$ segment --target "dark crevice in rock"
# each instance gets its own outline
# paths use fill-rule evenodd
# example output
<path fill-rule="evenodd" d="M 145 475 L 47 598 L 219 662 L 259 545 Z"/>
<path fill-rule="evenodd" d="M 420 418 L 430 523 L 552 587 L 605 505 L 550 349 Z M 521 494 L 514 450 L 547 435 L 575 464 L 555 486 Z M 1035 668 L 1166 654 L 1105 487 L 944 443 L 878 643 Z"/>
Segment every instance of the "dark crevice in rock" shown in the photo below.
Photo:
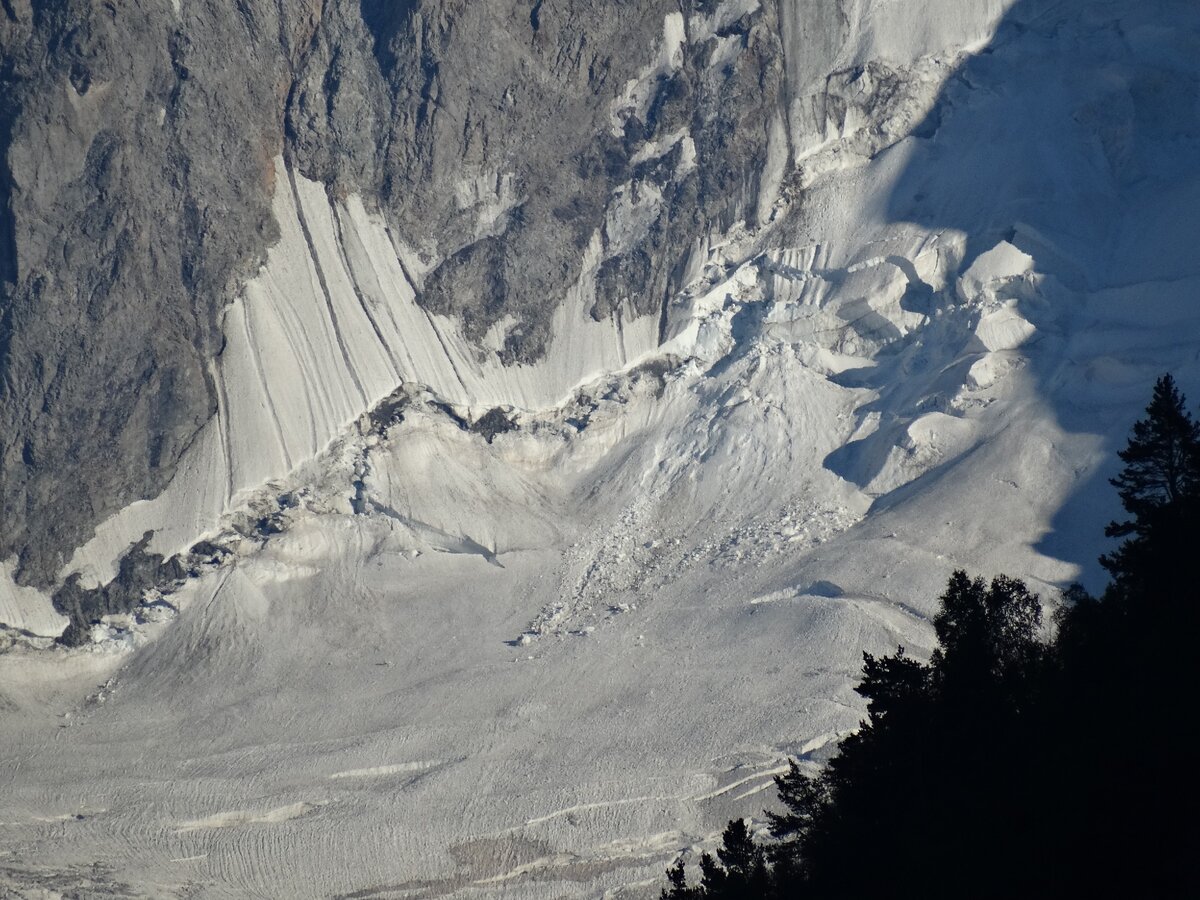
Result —
<path fill-rule="evenodd" d="M 416 10 L 420 4 L 418 0 L 360 0 L 361 17 L 373 39 L 373 51 L 383 73 L 388 74 L 397 66 L 397 49 L 395 45 L 398 36 L 406 31 Z"/>
<path fill-rule="evenodd" d="M 461 431 L 471 431 L 471 424 L 451 406 L 445 402 L 437 401 L 431 401 L 430 406 L 446 415 Z"/>
<path fill-rule="evenodd" d="M 391 395 L 378 403 L 368 414 L 372 431 L 380 434 L 385 433 L 391 427 L 404 421 L 404 410 L 412 403 L 406 389 L 402 387 Z"/>
<path fill-rule="evenodd" d="M 484 437 L 488 444 L 491 444 L 497 435 L 512 431 L 518 428 L 514 418 L 501 407 L 494 407 L 480 417 L 470 426 L 470 430 Z"/>

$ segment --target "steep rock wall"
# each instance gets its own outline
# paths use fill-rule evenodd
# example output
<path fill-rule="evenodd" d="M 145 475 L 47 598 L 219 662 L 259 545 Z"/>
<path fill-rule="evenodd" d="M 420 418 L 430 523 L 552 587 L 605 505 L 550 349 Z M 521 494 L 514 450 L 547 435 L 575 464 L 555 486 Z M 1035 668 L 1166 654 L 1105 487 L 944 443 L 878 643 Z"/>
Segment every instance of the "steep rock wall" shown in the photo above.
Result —
<path fill-rule="evenodd" d="M 795 191 L 796 160 L 846 125 L 827 101 L 831 75 L 883 54 L 894 64 L 985 36 L 1002 3 L 984 0 L 932 9 L 866 0 L 572 2 L 305 0 L 87 2 L 11 0 L 0 11 L 0 152 L 0 504 L 0 559 L 13 559 L 18 582 L 49 586 L 95 526 L 132 502 L 154 499 L 176 478 L 187 449 L 206 438 L 224 402 L 214 372 L 230 337 L 220 324 L 230 301 L 256 302 L 244 288 L 282 236 L 272 204 L 289 187 L 274 161 L 281 153 L 296 176 L 321 185 L 334 205 L 361 196 L 365 212 L 382 218 L 418 307 L 453 321 L 477 357 L 511 367 L 553 358 L 562 311 L 587 281 L 587 317 L 619 324 L 646 317 L 664 338 L 665 307 L 727 234 L 762 228 Z M 898 41 L 896 24 L 933 21 Z M 495 400 L 523 403 L 521 391 Z M 356 388 L 351 407 L 372 392 Z"/>

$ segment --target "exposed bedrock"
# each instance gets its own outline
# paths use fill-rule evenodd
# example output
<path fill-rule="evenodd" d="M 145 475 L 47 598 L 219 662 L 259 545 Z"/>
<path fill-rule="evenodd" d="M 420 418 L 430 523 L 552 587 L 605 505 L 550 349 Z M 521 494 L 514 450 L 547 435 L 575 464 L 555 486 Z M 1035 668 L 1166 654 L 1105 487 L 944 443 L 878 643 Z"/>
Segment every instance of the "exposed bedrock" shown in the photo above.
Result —
<path fill-rule="evenodd" d="M 272 159 L 280 147 L 277 122 L 290 78 L 286 53 L 278 48 L 281 30 L 301 30 L 300 21 L 285 22 L 264 2 L 264 23 L 251 24 L 220 0 L 188 3 L 180 19 L 169 3 L 36 2 L 9 0 L 0 11 L 1 100 L 0 237 L 0 460 L 2 483 L 1 557 L 20 554 L 19 578 L 47 584 L 77 542 L 101 519 L 132 500 L 156 494 L 170 480 L 176 461 L 216 406 L 205 363 L 220 351 L 219 312 L 241 277 L 253 271 L 276 233 L 270 214 Z"/>
<path fill-rule="evenodd" d="M 826 98 L 874 49 L 850 23 L 896 6 L 865 0 L 653 0 L 583 3 L 566 0 L 240 0 L 130 0 L 3 0 L 0 20 L 0 561 L 16 556 L 18 581 L 48 587 L 96 525 L 133 501 L 159 495 L 220 404 L 213 363 L 223 350 L 222 312 L 260 267 L 280 234 L 271 201 L 288 176 L 273 162 L 281 155 L 296 174 L 324 185 L 334 204 L 355 193 L 385 221 L 423 309 L 454 318 L 481 355 L 495 354 L 505 365 L 536 362 L 547 354 L 555 312 L 586 273 L 593 319 L 651 317 L 689 280 L 708 245 L 732 229 L 763 227 L 788 191 L 800 150 L 819 144 L 846 109 Z M 975 0 L 952 20 L 967 36 L 983 36 L 1003 2 Z M 887 46 L 891 65 L 904 65 L 929 48 Z"/>

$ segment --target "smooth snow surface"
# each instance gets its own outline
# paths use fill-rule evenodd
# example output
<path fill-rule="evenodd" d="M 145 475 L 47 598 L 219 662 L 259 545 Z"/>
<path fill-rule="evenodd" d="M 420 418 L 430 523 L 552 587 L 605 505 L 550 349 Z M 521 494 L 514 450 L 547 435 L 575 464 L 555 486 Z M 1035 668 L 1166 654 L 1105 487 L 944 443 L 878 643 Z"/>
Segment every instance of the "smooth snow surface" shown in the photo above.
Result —
<path fill-rule="evenodd" d="M 657 895 L 664 868 L 681 849 L 710 846 L 730 816 L 759 816 L 789 755 L 816 766 L 862 715 L 852 687 L 865 651 L 928 653 L 936 599 L 952 568 L 1025 577 L 1046 599 L 1079 576 L 1095 587 L 1103 524 L 1118 511 L 1106 477 L 1158 374 L 1171 369 L 1193 401 L 1200 399 L 1200 184 L 1200 10 L 1185 2 L 1078 2 L 1014 4 L 988 46 L 959 60 L 896 51 L 889 65 L 912 66 L 900 118 L 917 132 L 880 145 L 881 129 L 850 127 L 805 159 L 802 211 L 781 205 L 761 232 L 699 237 L 694 284 L 673 304 L 663 347 L 654 322 L 589 322 L 586 283 L 564 308 L 552 352 L 541 366 L 505 371 L 469 350 L 449 323 L 422 313 L 385 229 L 354 197 L 339 205 L 297 176 L 277 200 L 284 236 L 266 268 L 227 315 L 221 414 L 167 494 L 109 522 L 72 565 L 101 579 L 127 542 L 156 527 L 155 547 L 181 549 L 205 534 L 228 552 L 179 589 L 97 629 L 98 643 L 70 653 L 15 639 L 0 665 L 0 882 L 60 894 L 98 884 L 149 897 L 640 897 Z M 499 404 L 519 426 L 488 441 L 460 424 Z M 0 609 L 28 623 L 48 610 L 0 581 Z M 874 3 L 872 20 L 882 29 L 889 4 Z M 361 414 L 387 395 L 388 413 Z"/>
<path fill-rule="evenodd" d="M 5 629 L 27 637 L 40 637 L 53 639 L 62 633 L 67 624 L 67 619 L 55 610 L 48 597 L 40 591 L 19 585 L 13 580 L 14 561 L 0 563 L 0 629 Z"/>

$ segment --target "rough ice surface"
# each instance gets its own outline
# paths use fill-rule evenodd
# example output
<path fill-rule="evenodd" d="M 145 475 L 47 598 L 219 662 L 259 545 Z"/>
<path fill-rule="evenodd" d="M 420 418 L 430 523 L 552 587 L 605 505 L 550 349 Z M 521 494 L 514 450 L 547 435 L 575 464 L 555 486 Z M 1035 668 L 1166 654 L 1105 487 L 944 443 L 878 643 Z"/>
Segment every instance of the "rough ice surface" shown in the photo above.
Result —
<path fill-rule="evenodd" d="M 70 879 L 101 859 L 136 896 L 631 897 L 657 893 L 664 868 L 681 849 L 711 847 L 728 817 L 759 815 L 788 756 L 815 767 L 863 715 L 852 686 L 864 651 L 928 653 L 936 598 L 952 568 L 1025 577 L 1049 601 L 1074 578 L 1096 586 L 1102 527 L 1118 510 L 1106 477 L 1156 375 L 1171 369 L 1194 402 L 1200 395 L 1200 269 L 1189 249 L 1200 234 L 1200 130 L 1162 97 L 1197 97 L 1197 10 L 1185 4 L 1017 4 L 986 52 L 945 66 L 932 58 L 948 43 L 986 38 L 997 17 L 965 19 L 948 3 L 922 36 L 896 30 L 914 5 L 871 3 L 866 42 L 927 76 L 911 100 L 939 121 L 883 149 L 840 136 L 815 154 L 802 210 L 775 217 L 765 234 L 698 237 L 693 283 L 671 308 L 662 347 L 656 322 L 591 322 L 586 282 L 564 310 L 549 357 L 541 366 L 507 370 L 477 357 L 447 322 L 421 312 L 387 231 L 352 197 L 339 205 L 299 177 L 276 198 L 284 238 L 226 322 L 222 413 L 168 493 L 107 523 L 72 566 L 102 579 L 126 543 L 153 527 L 159 549 L 182 548 L 206 533 L 231 555 L 131 617 L 105 623 L 104 640 L 77 651 L 18 648 L 0 656 L 0 817 L 4 845 L 48 878 Z M 518 427 L 487 440 L 455 419 L 509 406 Z M 266 505 L 281 529 L 263 540 L 240 537 L 231 519 Z M 404 383 L 403 422 L 367 423 L 361 413 Z M 28 623 L 50 615 L 26 593 L 11 599 L 0 576 L 0 609 Z M 1149 99 L 1121 120 L 1121 90 Z M 1177 30 L 1153 27 L 1164 11 L 1185 17 Z"/>

